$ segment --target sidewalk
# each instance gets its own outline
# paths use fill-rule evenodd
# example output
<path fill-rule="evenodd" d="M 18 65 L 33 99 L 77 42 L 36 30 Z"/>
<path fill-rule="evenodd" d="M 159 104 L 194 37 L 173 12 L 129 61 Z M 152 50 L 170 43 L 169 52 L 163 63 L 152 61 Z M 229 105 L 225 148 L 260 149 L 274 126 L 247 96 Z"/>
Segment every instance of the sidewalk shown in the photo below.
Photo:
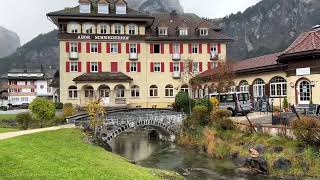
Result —
<path fill-rule="evenodd" d="M 19 136 L 30 134 L 41 132 L 47 131 L 51 131 L 61 129 L 71 128 L 75 128 L 75 125 L 73 124 L 69 124 L 67 125 L 57 126 L 53 127 L 38 129 L 26 130 L 14 132 L 5 133 L 1 133 L 0 136 L 0 140 L 7 139 Z"/>
<path fill-rule="evenodd" d="M 248 116 L 249 120 L 253 123 L 267 124 L 271 124 L 272 122 L 272 114 L 270 113 L 266 114 L 268 113 L 252 112 L 254 113 L 249 113 Z M 230 118 L 236 122 L 243 123 L 244 123 L 248 122 L 245 116 L 238 116 Z"/>

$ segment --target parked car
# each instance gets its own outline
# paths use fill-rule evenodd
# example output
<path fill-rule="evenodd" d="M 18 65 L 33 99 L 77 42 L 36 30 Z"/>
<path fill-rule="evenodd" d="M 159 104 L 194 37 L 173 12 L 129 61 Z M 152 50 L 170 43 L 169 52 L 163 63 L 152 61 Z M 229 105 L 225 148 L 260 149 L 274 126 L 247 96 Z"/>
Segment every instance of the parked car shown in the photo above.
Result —
<path fill-rule="evenodd" d="M 213 97 L 217 98 L 218 101 L 219 99 L 219 108 L 224 109 L 231 111 L 233 116 L 237 114 L 241 114 L 244 115 L 249 113 L 252 109 L 250 97 L 249 93 L 245 92 L 235 92 L 233 93 L 217 93 L 209 94 L 210 99 L 211 98 Z"/>

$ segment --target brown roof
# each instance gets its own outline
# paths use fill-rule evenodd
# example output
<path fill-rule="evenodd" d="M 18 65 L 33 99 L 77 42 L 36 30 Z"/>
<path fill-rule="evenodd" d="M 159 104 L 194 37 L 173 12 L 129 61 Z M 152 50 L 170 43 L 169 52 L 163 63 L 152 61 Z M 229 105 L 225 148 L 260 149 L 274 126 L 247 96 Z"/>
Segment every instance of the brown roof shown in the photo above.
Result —
<path fill-rule="evenodd" d="M 104 72 L 100 73 L 86 73 L 80 76 L 73 79 L 74 82 L 129 82 L 133 80 L 132 78 L 128 76 L 121 72 L 115 73 L 107 72 Z"/>
<path fill-rule="evenodd" d="M 320 52 L 320 28 L 318 28 L 311 31 L 303 33 L 280 55 L 280 60 L 282 57 L 286 57 L 290 56 L 291 57 L 296 55 L 312 53 L 316 52 Z"/>
<path fill-rule="evenodd" d="M 91 1 L 87 0 L 79 0 L 79 3 L 91 3 Z"/>
<path fill-rule="evenodd" d="M 100 0 L 96 3 L 101 4 L 109 4 L 110 3 L 109 0 Z"/>

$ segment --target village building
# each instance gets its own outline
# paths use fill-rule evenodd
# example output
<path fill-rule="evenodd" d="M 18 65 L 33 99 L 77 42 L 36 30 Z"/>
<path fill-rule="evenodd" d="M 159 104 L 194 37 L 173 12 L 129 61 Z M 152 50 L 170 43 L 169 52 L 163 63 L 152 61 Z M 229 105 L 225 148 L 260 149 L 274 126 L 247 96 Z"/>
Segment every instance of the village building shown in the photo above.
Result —
<path fill-rule="evenodd" d="M 285 98 L 288 100 L 289 104 L 304 108 L 310 104 L 320 104 L 320 26 L 316 26 L 311 30 L 301 34 L 285 51 L 245 60 L 237 62 L 233 65 L 233 71 L 235 75 L 234 86 L 230 91 L 249 92 L 253 101 L 256 102 L 260 99 L 264 99 L 270 102 L 273 101 L 275 106 L 281 106 Z M 194 96 L 201 98 L 209 93 L 215 92 L 215 88 L 211 88 L 214 82 L 211 81 L 215 71 L 214 69 L 202 73 L 199 75 L 204 82 L 201 86 L 193 91 Z"/>
<path fill-rule="evenodd" d="M 60 65 L 59 99 L 63 103 L 70 103 L 84 107 L 91 98 L 100 98 L 104 106 L 113 107 L 121 106 L 151 108 L 165 108 L 172 105 L 175 96 L 180 90 L 189 91 L 189 87 L 181 81 L 183 73 L 190 70 L 194 73 L 201 73 L 216 66 L 218 62 L 226 60 L 226 45 L 231 39 L 221 33 L 221 29 L 194 14 L 179 14 L 175 12 L 170 13 L 148 14 L 136 11 L 130 8 L 125 0 L 79 0 L 79 6 L 46 14 L 59 29 Z M 186 59 L 193 59 L 191 65 L 185 66 Z"/>

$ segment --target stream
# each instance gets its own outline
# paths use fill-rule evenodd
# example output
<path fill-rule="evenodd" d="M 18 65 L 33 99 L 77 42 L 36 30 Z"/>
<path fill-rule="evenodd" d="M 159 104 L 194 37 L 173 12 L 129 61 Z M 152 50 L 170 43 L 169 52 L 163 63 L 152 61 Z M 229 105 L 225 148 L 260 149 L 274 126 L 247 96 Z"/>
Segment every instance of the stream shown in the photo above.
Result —
<path fill-rule="evenodd" d="M 173 143 L 156 141 L 148 139 L 147 133 L 142 130 L 136 130 L 127 133 L 123 133 L 110 143 L 111 146 L 114 153 L 133 161 L 138 165 L 145 167 L 174 171 L 182 175 L 188 180 L 207 180 L 211 179 L 218 180 L 249 180 L 264 179 L 271 180 L 276 178 L 266 177 L 251 176 L 237 173 L 237 168 L 232 161 L 226 160 L 219 160 L 207 157 L 206 155 L 200 154 L 192 150 L 178 146 Z"/>

